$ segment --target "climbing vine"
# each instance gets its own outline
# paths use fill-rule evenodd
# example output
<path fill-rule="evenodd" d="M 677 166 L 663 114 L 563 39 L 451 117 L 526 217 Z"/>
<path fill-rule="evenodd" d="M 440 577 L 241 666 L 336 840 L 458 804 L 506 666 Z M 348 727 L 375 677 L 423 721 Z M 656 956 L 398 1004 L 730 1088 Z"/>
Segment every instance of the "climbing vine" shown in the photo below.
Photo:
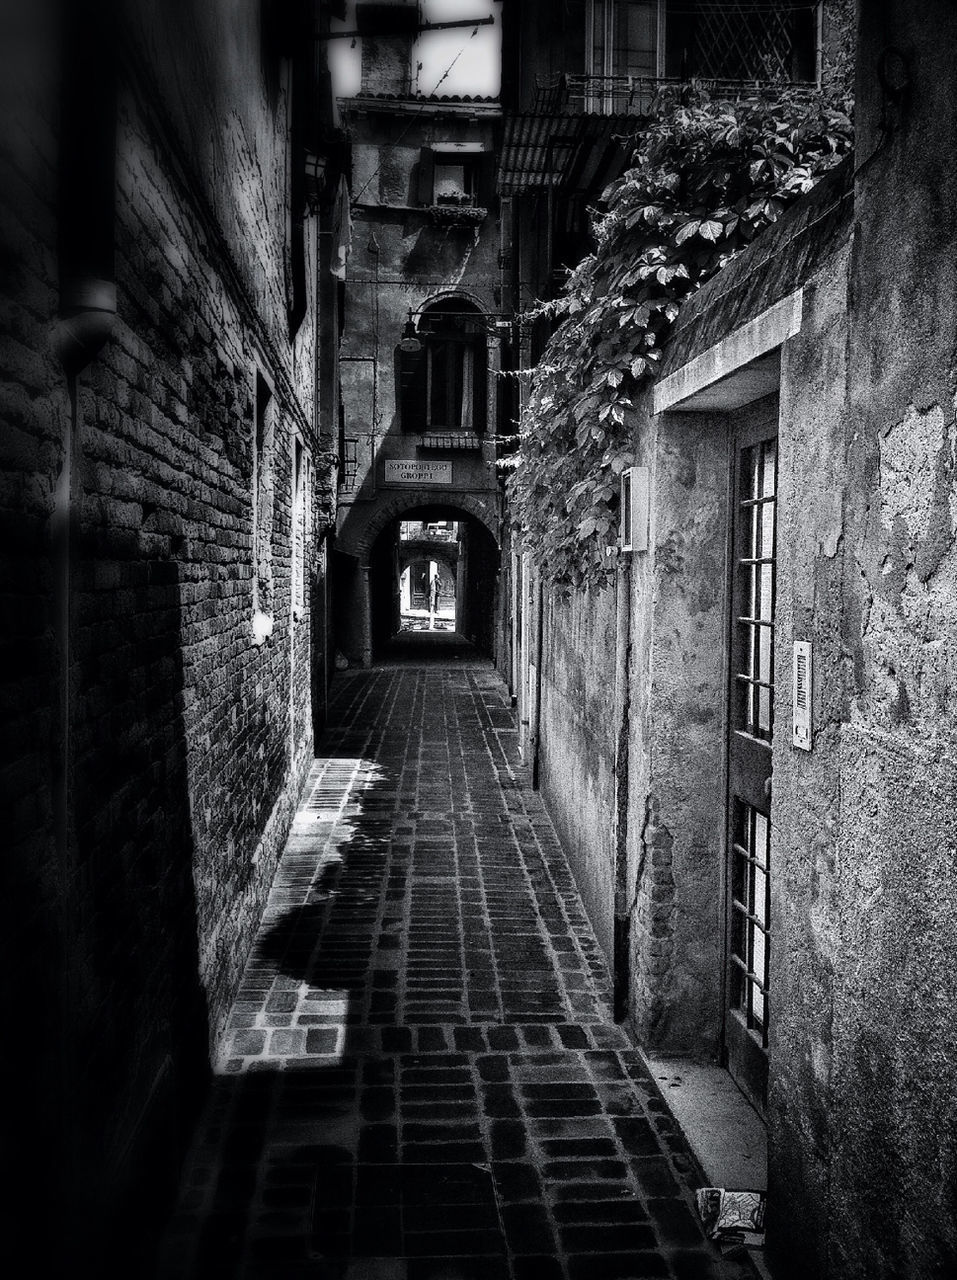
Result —
<path fill-rule="evenodd" d="M 532 370 L 515 453 L 508 461 L 510 509 L 517 534 L 548 580 L 564 588 L 608 582 L 616 570 L 619 475 L 633 460 L 631 441 L 636 396 L 654 376 L 683 301 L 726 264 L 851 148 L 851 122 L 842 104 L 819 94 L 788 94 L 728 102 L 710 100 L 703 91 L 664 95 L 635 139 L 631 167 L 602 195 L 603 212 L 593 214 L 594 251 L 571 272 L 558 299 L 539 308 L 531 318 L 546 316 L 556 325 L 538 365 Z"/>

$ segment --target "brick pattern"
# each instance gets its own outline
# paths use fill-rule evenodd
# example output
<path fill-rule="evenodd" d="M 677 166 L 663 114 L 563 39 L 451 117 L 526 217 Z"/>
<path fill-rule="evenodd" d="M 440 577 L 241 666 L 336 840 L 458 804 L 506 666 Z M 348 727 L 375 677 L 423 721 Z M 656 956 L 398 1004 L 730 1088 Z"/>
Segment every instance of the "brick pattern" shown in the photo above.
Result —
<path fill-rule="evenodd" d="M 39 1187 L 54 1185 L 45 1203 L 55 1201 L 58 1178 L 50 1152 L 57 1149 L 59 1114 L 52 1102 L 61 1077 L 59 979 L 68 968 L 53 906 L 57 903 L 60 881 L 53 782 L 58 735 L 57 540 L 63 529 L 54 519 L 69 404 L 50 342 L 50 322 L 56 307 L 56 89 L 59 73 L 56 53 L 47 40 L 49 15 L 44 4 L 6 8 L 0 45 L 0 397 L 3 418 L 0 428 L 0 637 L 3 729 L 0 733 L 0 793 L 3 815 L 3 852 L 0 861 L 5 908 L 4 953 L 5 1004 L 10 1009 L 28 987 L 44 992 L 31 1017 L 28 1066 L 20 1069 L 7 1058 L 17 1100 L 5 1109 L 1 1142 L 16 1175 L 4 1209 L 11 1223 L 28 1224 Z"/>
<path fill-rule="evenodd" d="M 4 664 L 7 742 L 16 758 L 3 769 L 4 792 L 17 796 L 7 831 L 19 917 L 10 944 L 27 982 L 51 993 L 31 1031 L 37 1070 L 24 1095 L 32 1128 L 14 1140 L 37 1204 L 62 1203 L 72 1251 L 101 1247 L 108 1223 L 127 1199 L 148 1219 L 157 1188 L 182 1157 L 182 1135 L 208 1059 L 210 1036 L 226 1019 L 312 756 L 309 591 L 296 621 L 290 610 L 291 432 L 298 429 L 316 464 L 317 484 L 326 483 L 323 455 L 312 430 L 312 324 L 305 321 L 295 344 L 287 340 L 283 270 L 274 253 L 284 236 L 285 108 L 280 106 L 243 153 L 237 136 L 230 171 L 215 199 L 159 118 L 162 102 L 142 103 L 127 81 L 118 112 L 115 248 L 118 315 L 112 338 L 78 380 L 75 414 L 51 342 L 57 307 L 57 68 L 30 62 L 11 80 L 17 129 L 0 158 L 5 408 L 11 413 L 0 456 L 0 502 L 5 542 L 3 597 L 17 645 Z M 273 635 L 257 648 L 252 635 L 252 442 L 256 372 L 261 368 L 276 390 L 271 552 Z M 70 806 L 59 845 L 54 822 L 58 770 L 67 740 L 58 719 L 65 648 L 58 612 L 69 604 Z M 269 212 L 253 210 L 256 236 L 234 238 L 210 213 L 243 183 L 253 193 L 268 178 Z M 248 84 L 250 120 L 264 110 L 256 78 Z M 306 538 L 307 577 L 314 579 L 316 527 Z M 70 512 L 71 555 L 56 558 Z"/>
<path fill-rule="evenodd" d="M 664 1015 L 669 973 L 673 966 L 676 901 L 673 861 L 673 836 L 660 819 L 660 805 L 654 797 L 649 797 L 646 804 L 645 822 L 642 832 L 642 856 L 636 889 L 632 934 L 634 1004 L 637 1030 L 642 1036 L 651 1033 Z"/>
<path fill-rule="evenodd" d="M 120 141 L 118 268 L 120 321 L 115 338 L 91 373 L 81 421 L 81 530 L 79 658 L 97 676 L 84 679 L 85 709 L 78 732 L 78 779 L 107 779 L 111 804 L 103 807 L 104 786 L 82 787 L 96 806 L 88 816 L 89 842 L 162 844 L 170 814 L 188 808 L 200 970 L 213 1028 L 221 1021 L 236 984 L 292 814 L 312 742 L 310 717 L 296 718 L 297 740 L 290 741 L 290 708 L 297 695 L 308 706 L 300 641 L 309 628 L 308 604 L 296 625 L 300 681 L 290 697 L 291 428 L 312 442 L 299 402 L 286 391 L 288 375 L 227 268 L 224 245 L 214 253 L 189 191 L 168 172 L 149 126 L 130 103 Z M 256 376 L 262 367 L 274 389 L 274 430 L 267 438 L 272 636 L 258 649 L 252 635 L 253 442 Z"/>
<path fill-rule="evenodd" d="M 216 1084 L 166 1243 L 162 1276 L 289 1277 L 363 1275 L 418 1280 L 454 1275 L 461 1278 L 734 1277 L 743 1273 L 704 1241 L 688 1191 L 695 1174 L 690 1156 L 637 1051 L 612 1021 L 609 977 L 550 822 L 517 762 L 515 727 L 504 688 L 485 666 L 463 665 L 349 672 L 338 681 L 331 716 L 222 1045 Z"/>

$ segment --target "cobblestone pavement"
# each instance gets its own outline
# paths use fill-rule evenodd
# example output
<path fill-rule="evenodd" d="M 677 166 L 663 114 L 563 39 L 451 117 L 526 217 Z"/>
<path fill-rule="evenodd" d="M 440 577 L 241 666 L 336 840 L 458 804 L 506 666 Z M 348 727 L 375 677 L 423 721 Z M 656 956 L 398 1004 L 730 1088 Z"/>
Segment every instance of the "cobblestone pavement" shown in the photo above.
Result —
<path fill-rule="evenodd" d="M 213 1089 L 162 1257 L 160 1276 L 286 1280 L 603 1280 L 645 1277 L 728 1280 L 752 1273 L 721 1258 L 703 1237 L 690 1196 L 695 1174 L 687 1149 L 636 1052 L 612 1020 L 608 975 L 549 820 L 517 761 L 513 718 L 502 683 L 486 663 L 385 667 L 338 676 L 332 713 L 231 1019 Z"/>

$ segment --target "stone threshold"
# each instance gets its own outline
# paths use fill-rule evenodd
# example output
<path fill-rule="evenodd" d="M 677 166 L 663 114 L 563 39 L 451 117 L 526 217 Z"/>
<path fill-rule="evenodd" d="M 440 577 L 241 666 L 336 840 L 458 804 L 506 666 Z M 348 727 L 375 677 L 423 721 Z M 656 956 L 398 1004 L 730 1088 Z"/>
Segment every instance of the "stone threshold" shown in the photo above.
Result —
<path fill-rule="evenodd" d="M 767 1132 L 763 1120 L 737 1087 L 727 1070 L 715 1064 L 702 1063 L 689 1059 L 641 1053 L 646 1065 L 666 1104 L 688 1143 L 708 1185 L 730 1189 L 767 1191 Z M 752 1250 L 747 1254 L 760 1280 L 773 1280 L 765 1262 L 763 1250 Z"/>

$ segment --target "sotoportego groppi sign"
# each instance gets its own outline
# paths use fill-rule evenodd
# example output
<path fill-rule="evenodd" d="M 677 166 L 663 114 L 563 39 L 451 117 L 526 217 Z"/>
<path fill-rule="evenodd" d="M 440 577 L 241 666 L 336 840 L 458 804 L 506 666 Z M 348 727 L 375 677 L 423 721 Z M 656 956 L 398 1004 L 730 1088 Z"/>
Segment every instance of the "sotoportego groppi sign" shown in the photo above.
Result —
<path fill-rule="evenodd" d="M 442 462 L 423 462 L 412 460 L 385 460 L 385 484 L 409 484 L 413 485 L 428 484 L 450 485 L 452 481 L 452 463 L 448 461 Z"/>

